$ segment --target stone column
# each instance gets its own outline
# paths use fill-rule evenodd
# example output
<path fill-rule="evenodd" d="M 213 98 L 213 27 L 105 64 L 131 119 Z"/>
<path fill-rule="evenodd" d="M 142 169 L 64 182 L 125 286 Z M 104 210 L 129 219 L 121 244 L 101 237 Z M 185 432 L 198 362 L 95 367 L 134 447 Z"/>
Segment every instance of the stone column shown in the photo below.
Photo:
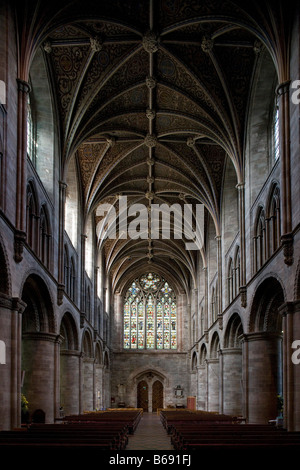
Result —
<path fill-rule="evenodd" d="M 65 288 L 64 283 L 64 233 L 65 211 L 66 190 L 67 186 L 66 183 L 60 180 L 59 185 L 59 232 L 58 239 L 59 237 L 58 244 L 58 282 L 57 301 L 58 305 L 61 305 L 63 301 L 63 293 Z"/>
<path fill-rule="evenodd" d="M 56 356 L 57 343 L 59 339 L 58 335 L 51 333 L 29 332 L 23 334 L 22 368 L 25 374 L 25 378 L 23 388 L 23 392 L 29 402 L 29 411 L 31 415 L 37 409 L 42 409 L 45 413 L 45 418 L 47 423 L 53 422 L 59 407 L 59 396 L 57 396 L 57 373 L 58 375 Z"/>
<path fill-rule="evenodd" d="M 61 392 L 60 403 L 63 409 L 65 415 L 72 414 L 79 414 L 80 410 L 80 357 L 81 353 L 79 351 L 67 350 L 62 350 L 60 356 L 60 370 Z"/>
<path fill-rule="evenodd" d="M 198 386 L 197 393 L 197 409 L 203 410 L 207 410 L 207 370 L 205 364 L 201 364 L 200 366 L 197 366 L 197 372 L 198 376 L 197 385 Z"/>
<path fill-rule="evenodd" d="M 293 262 L 293 245 L 292 222 L 291 180 L 290 155 L 290 96 L 289 92 L 290 88 L 290 81 L 287 81 L 278 85 L 277 92 L 279 99 L 279 122 L 280 144 L 281 179 L 280 197 L 281 207 L 281 239 L 284 250 L 284 260 L 287 265 L 291 265 Z"/>
<path fill-rule="evenodd" d="M 90 411 L 94 409 L 94 366 L 93 368 L 94 362 L 93 358 L 84 357 L 83 362 L 83 411 Z"/>
<path fill-rule="evenodd" d="M 100 410 L 103 409 L 103 365 L 101 364 L 95 364 L 95 387 L 96 405 L 96 409 Z"/>
<path fill-rule="evenodd" d="M 276 333 L 266 332 L 258 332 L 256 333 L 250 333 L 244 336 L 242 341 L 244 350 L 243 353 L 247 354 L 247 368 L 244 372 L 246 375 L 245 386 L 247 386 L 245 393 L 245 397 L 247 401 L 247 416 L 249 423 L 266 424 L 271 419 L 275 419 L 278 413 L 277 406 L 277 397 L 279 386 L 279 361 L 281 349 L 281 335 Z M 247 343 L 247 347 L 245 349 L 245 343 Z"/>
<path fill-rule="evenodd" d="M 242 307 L 247 307 L 247 300 L 246 277 L 246 249 L 245 242 L 246 238 L 245 231 L 245 184 L 240 182 L 237 186 L 238 192 L 239 216 L 240 243 L 240 285 L 241 303 Z"/>
<path fill-rule="evenodd" d="M 241 386 L 242 372 L 242 350 L 235 348 L 222 349 L 223 371 L 222 379 L 223 389 L 223 414 L 238 416 L 242 415 L 242 390 Z"/>
<path fill-rule="evenodd" d="M 208 389 L 207 393 L 208 403 L 208 411 L 219 412 L 219 359 L 217 358 L 207 359 L 207 381 Z"/>
<path fill-rule="evenodd" d="M 22 322 L 21 315 L 25 308 L 25 304 L 18 299 L 9 297 L 4 294 L 0 294 L 0 337 L 3 355 L 0 365 L 0 394 L 1 398 L 0 405 L 0 430 L 9 430 L 14 428 L 20 426 L 21 410 L 21 328 Z"/>
<path fill-rule="evenodd" d="M 282 305 L 279 310 L 283 317 L 283 390 L 284 410 L 283 414 L 284 418 L 284 426 L 289 431 L 300 431 L 300 346 L 300 300 L 293 302 L 288 302 Z"/>
<path fill-rule="evenodd" d="M 27 108 L 28 106 L 27 99 L 30 88 L 29 84 L 25 81 L 17 78 L 18 90 L 18 106 L 17 129 L 17 151 L 16 174 L 16 218 L 15 225 L 16 229 L 15 233 L 14 250 L 14 258 L 17 263 L 23 260 L 23 248 L 26 238 L 26 200 L 27 150 Z"/>

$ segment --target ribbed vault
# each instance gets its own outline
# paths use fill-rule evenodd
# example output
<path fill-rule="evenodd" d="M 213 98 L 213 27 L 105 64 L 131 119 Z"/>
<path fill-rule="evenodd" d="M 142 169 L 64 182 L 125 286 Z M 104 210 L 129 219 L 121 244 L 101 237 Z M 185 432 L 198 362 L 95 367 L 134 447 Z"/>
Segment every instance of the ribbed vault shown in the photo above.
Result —
<path fill-rule="evenodd" d="M 197 204 L 205 204 L 205 223 L 211 216 L 218 236 L 220 232 L 220 211 L 225 162 L 228 157 L 232 160 L 239 184 L 244 180 L 244 139 L 252 77 L 262 49 L 267 48 L 276 65 L 280 81 L 285 79 L 287 59 L 276 46 L 287 41 L 284 29 L 278 30 L 276 26 L 278 19 L 285 25 L 289 21 L 281 7 L 269 2 L 228 1 L 150 0 L 140 2 L 133 0 L 111 0 L 105 3 L 86 0 L 65 2 L 63 7 L 56 0 L 43 9 L 44 16 L 36 14 L 41 5 L 37 2 L 27 2 L 32 6 L 27 33 L 33 41 L 21 45 L 20 54 L 25 54 L 27 47 L 42 47 L 48 67 L 57 101 L 61 141 L 61 179 L 66 180 L 70 158 L 76 159 L 81 185 L 81 201 L 84 221 L 92 214 L 95 227 L 99 226 L 103 216 L 99 215 L 99 207 L 109 203 L 119 215 L 120 196 L 127 198 L 128 208 L 137 203 L 147 207 L 151 204 L 178 204 L 183 212 L 184 204 L 191 204 L 194 210 Z M 171 273 L 174 281 L 186 289 L 193 278 L 200 251 L 187 251 L 184 239 L 150 239 L 146 236 L 139 239 L 113 239 L 99 240 L 98 247 L 103 251 L 106 267 L 115 289 L 122 289 L 127 279 L 150 268 L 162 274 Z M 205 244 L 200 253 L 205 266 Z M 26 75 L 26 66 L 21 73 Z M 34 22 L 39 17 L 39 24 Z"/>

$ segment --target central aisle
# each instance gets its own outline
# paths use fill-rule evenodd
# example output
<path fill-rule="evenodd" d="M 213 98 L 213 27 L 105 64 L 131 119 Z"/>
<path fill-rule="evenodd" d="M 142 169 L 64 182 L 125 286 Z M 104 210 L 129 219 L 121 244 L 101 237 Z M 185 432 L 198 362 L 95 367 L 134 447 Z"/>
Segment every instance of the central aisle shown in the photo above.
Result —
<path fill-rule="evenodd" d="M 129 441 L 126 450 L 174 450 L 170 439 L 160 420 L 160 417 L 155 413 L 143 413 L 143 415 L 134 434 L 134 435 L 129 436 Z"/>

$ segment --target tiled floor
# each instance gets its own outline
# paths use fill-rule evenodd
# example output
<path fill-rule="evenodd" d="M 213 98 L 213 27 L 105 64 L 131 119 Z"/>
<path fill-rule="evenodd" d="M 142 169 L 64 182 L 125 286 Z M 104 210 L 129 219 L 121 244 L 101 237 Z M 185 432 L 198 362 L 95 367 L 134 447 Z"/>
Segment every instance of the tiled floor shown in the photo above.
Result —
<path fill-rule="evenodd" d="M 133 436 L 129 436 L 129 441 L 126 450 L 174 450 L 169 437 L 160 420 L 160 417 L 155 413 L 144 413 L 135 432 Z"/>

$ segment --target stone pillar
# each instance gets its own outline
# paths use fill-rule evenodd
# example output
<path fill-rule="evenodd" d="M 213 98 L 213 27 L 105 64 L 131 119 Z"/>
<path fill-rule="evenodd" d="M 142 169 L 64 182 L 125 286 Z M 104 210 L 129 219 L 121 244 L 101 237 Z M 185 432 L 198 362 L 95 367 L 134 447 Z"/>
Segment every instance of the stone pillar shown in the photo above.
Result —
<path fill-rule="evenodd" d="M 206 410 L 207 408 L 207 377 L 205 364 L 201 364 L 200 366 L 197 366 L 197 377 L 198 375 L 197 384 L 197 409 L 202 410 Z"/>
<path fill-rule="evenodd" d="M 281 209 L 281 239 L 284 251 L 284 260 L 287 265 L 291 265 L 293 262 L 293 245 L 292 222 L 292 211 L 291 188 L 290 148 L 290 96 L 289 92 L 290 88 L 290 81 L 286 81 L 278 86 L 277 91 L 279 99 L 279 122 L 280 144 L 281 179 L 280 195 Z"/>
<path fill-rule="evenodd" d="M 64 413 L 65 415 L 72 414 L 79 414 L 80 410 L 80 357 L 81 353 L 79 351 L 67 350 L 62 350 L 60 356 L 60 385 L 61 391 L 60 400 L 60 404 L 63 408 Z"/>
<path fill-rule="evenodd" d="M 29 413 L 31 414 L 37 409 L 42 409 L 45 413 L 45 418 L 47 423 L 53 422 L 59 409 L 59 397 L 57 393 L 58 374 L 56 357 L 59 338 L 56 334 L 50 333 L 33 332 L 23 333 L 22 369 L 25 373 L 23 389 L 22 391 L 26 397 L 29 403 Z"/>
<path fill-rule="evenodd" d="M 222 409 L 224 414 L 238 416 L 242 415 L 242 390 L 241 386 L 242 372 L 242 350 L 237 348 L 228 348 L 222 350 L 222 354 L 223 372 L 222 376 L 223 392 L 223 404 Z"/>
<path fill-rule="evenodd" d="M 245 242 L 246 238 L 245 231 L 245 184 L 240 182 L 237 186 L 238 192 L 239 216 L 240 243 L 240 285 L 241 303 L 242 307 L 247 307 L 247 301 L 246 278 L 246 249 Z"/>
<path fill-rule="evenodd" d="M 82 367 L 83 365 L 83 398 L 82 402 L 83 406 L 83 411 L 90 411 L 94 409 L 94 359 L 92 358 L 84 357 Z"/>
<path fill-rule="evenodd" d="M 280 334 L 268 332 L 258 332 L 244 335 L 242 342 L 244 350 L 242 355 L 247 354 L 247 368 L 244 372 L 246 375 L 244 382 L 246 387 L 245 394 L 245 398 L 247 401 L 247 413 L 246 417 L 249 423 L 262 424 L 266 424 L 270 419 L 274 419 L 278 416 L 277 403 L 277 396 L 280 384 L 279 383 L 280 376 L 279 369 L 279 359 L 281 356 L 281 344 L 282 340 Z M 244 346 L 247 342 L 247 347 Z"/>
<path fill-rule="evenodd" d="M 102 410 L 103 408 L 103 365 L 101 364 L 95 364 L 95 383 L 94 381 L 95 386 L 96 408 L 98 410 Z"/>
<path fill-rule="evenodd" d="M 283 390 L 284 410 L 283 414 L 284 418 L 284 427 L 289 431 L 300 431 L 300 351 L 299 353 L 300 343 L 298 343 L 300 339 L 300 300 L 293 302 L 288 302 L 284 304 L 279 308 L 279 312 L 283 315 Z"/>
<path fill-rule="evenodd" d="M 58 305 L 61 305 L 63 301 L 63 293 L 65 288 L 64 283 L 64 236 L 65 214 L 65 210 L 66 190 L 67 186 L 65 182 L 60 181 L 59 184 L 59 233 L 58 238 L 59 236 L 58 245 L 58 284 L 57 301 Z"/>
<path fill-rule="evenodd" d="M 30 87 L 26 81 L 17 79 L 18 89 L 18 106 L 17 129 L 17 150 L 16 185 L 16 211 L 14 251 L 14 258 L 17 263 L 23 260 L 23 248 L 26 238 L 26 177 L 27 173 L 26 169 L 27 165 L 27 109 L 28 105 L 27 100 Z"/>
<path fill-rule="evenodd" d="M 207 359 L 207 385 L 208 389 L 207 391 L 208 407 L 208 411 L 219 412 L 219 359 L 217 358 Z"/>
<path fill-rule="evenodd" d="M 9 297 L 4 294 L 0 294 L 0 338 L 3 349 L 2 348 L 3 356 L 0 365 L 0 394 L 1 398 L 0 405 L 0 430 L 9 430 L 20 426 L 21 410 L 21 328 L 22 322 L 21 315 L 25 307 L 24 303 L 18 299 Z"/>

